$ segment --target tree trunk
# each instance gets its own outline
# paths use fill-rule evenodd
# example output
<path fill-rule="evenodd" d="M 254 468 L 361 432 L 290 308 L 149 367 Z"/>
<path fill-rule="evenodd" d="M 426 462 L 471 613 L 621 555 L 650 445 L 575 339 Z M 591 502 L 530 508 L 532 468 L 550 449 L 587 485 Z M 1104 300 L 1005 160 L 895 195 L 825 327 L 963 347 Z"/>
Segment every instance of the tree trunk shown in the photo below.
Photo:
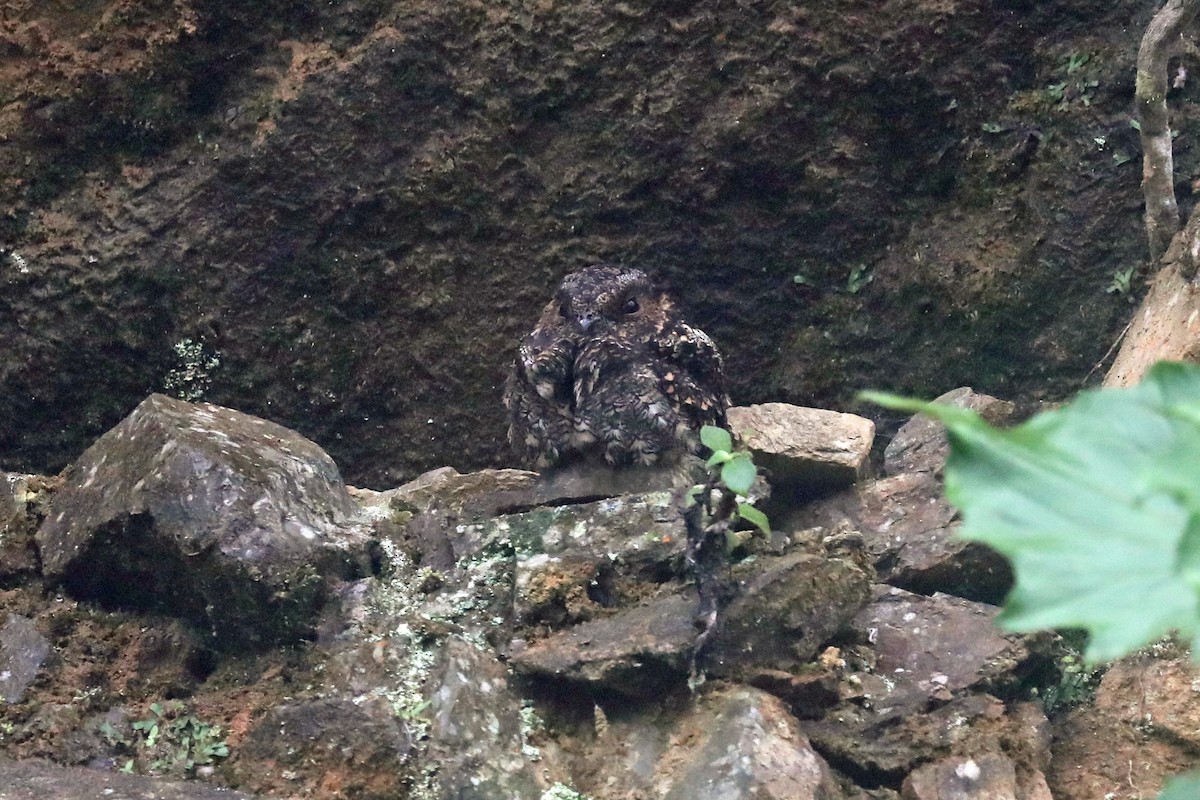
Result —
<path fill-rule="evenodd" d="M 1165 265 L 1154 278 L 1149 291 L 1139 307 L 1104 382 L 1108 387 L 1125 387 L 1138 383 L 1148 368 L 1158 360 L 1170 360 L 1200 362 L 1200 287 L 1189 276 L 1195 272 L 1195 265 L 1200 254 L 1200 213 L 1193 213 L 1182 234 L 1175 238 L 1163 261 Z"/>
<path fill-rule="evenodd" d="M 1181 31 L 1195 20 L 1200 10 L 1200 0 L 1168 0 L 1152 19 L 1142 39 L 1137 62 L 1136 98 L 1143 155 L 1143 188 L 1147 237 L 1152 260 L 1163 264 L 1129 326 L 1119 352 L 1104 381 L 1105 386 L 1123 387 L 1137 383 L 1151 364 L 1161 359 L 1200 361 L 1200 290 L 1192 283 L 1200 263 L 1200 213 L 1193 213 L 1183 233 L 1176 237 L 1180 222 L 1174 187 L 1172 144 L 1166 97 L 1169 88 L 1168 61 L 1179 46 Z"/>
<path fill-rule="evenodd" d="M 1136 83 L 1136 99 L 1143 155 L 1143 191 L 1145 202 L 1145 217 L 1151 257 L 1156 260 L 1166 252 L 1172 236 L 1179 230 L 1179 213 L 1174 191 L 1172 143 L 1166 99 L 1169 86 L 1168 60 L 1177 50 L 1182 30 L 1194 21 L 1200 9 L 1200 0 L 1169 0 L 1151 21 L 1142 39 L 1137 60 Z"/>

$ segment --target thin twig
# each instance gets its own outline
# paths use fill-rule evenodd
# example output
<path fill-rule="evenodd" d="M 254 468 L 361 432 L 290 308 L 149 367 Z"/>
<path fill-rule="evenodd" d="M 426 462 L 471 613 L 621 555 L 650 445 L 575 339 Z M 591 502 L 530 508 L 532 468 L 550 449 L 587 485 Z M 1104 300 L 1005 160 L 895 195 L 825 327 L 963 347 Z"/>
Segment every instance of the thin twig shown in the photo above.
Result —
<path fill-rule="evenodd" d="M 1135 320 L 1130 320 L 1113 342 L 1108 350 L 1102 358 L 1094 365 L 1081 382 L 1081 385 L 1085 385 L 1090 378 L 1110 357 L 1127 334 Z"/>

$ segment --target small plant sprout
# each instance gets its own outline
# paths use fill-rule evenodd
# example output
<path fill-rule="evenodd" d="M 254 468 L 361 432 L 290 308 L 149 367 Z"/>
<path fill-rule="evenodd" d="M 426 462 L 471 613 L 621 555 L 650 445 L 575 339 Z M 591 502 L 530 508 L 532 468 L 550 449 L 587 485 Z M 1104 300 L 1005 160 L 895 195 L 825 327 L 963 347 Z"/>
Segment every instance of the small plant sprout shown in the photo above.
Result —
<path fill-rule="evenodd" d="M 167 773 L 194 775 L 198 768 L 212 766 L 216 761 L 230 755 L 221 727 L 203 721 L 192 714 L 178 700 L 167 703 L 151 703 L 148 716 L 130 723 L 131 735 L 126 736 L 116 725 L 106 721 L 98 729 L 109 746 L 129 757 L 120 771 L 127 772 Z"/>
<path fill-rule="evenodd" d="M 853 267 L 849 274 L 847 284 L 847 291 L 851 294 L 857 294 L 870 283 L 873 281 L 874 277 L 870 271 L 870 267 L 865 264 L 858 264 Z"/>
<path fill-rule="evenodd" d="M 715 426 L 705 426 L 700 430 L 701 441 L 712 453 L 706 465 L 712 471 L 719 469 L 719 482 L 736 496 L 735 514 L 740 518 L 750 523 L 766 534 L 770 533 L 769 522 L 765 514 L 753 506 L 749 498 L 750 491 L 757 476 L 757 470 L 748 451 L 734 452 L 732 437 L 728 431 Z M 706 489 L 706 485 L 693 486 L 688 495 L 688 507 L 697 502 L 697 496 Z M 742 540 L 730 531 L 731 540 L 726 543 L 733 547 L 740 545 Z"/>
<path fill-rule="evenodd" d="M 1111 276 L 1110 282 L 1107 288 L 1105 289 L 1106 293 L 1123 295 L 1128 294 L 1131 288 L 1131 283 L 1135 268 L 1131 267 L 1122 270 L 1117 270 Z"/>

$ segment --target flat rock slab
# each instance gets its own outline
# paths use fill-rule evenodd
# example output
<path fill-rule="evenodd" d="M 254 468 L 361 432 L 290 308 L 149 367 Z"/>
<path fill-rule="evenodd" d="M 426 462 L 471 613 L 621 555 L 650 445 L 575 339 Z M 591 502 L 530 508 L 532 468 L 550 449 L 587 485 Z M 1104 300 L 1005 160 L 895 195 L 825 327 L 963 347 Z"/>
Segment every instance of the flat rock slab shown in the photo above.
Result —
<path fill-rule="evenodd" d="M 598 555 L 630 565 L 655 564 L 678 557 L 686 546 L 686 532 L 677 498 L 666 491 L 642 495 L 625 496 L 579 505 L 538 508 L 525 513 L 506 515 L 477 524 L 459 525 L 453 533 L 453 550 L 457 560 L 500 550 L 512 550 L 519 560 L 539 555 Z"/>
<path fill-rule="evenodd" d="M 693 622 L 698 603 L 694 596 L 670 595 L 607 618 L 583 623 L 553 635 L 513 654 L 511 662 L 516 672 L 532 677 L 579 684 L 636 698 L 652 699 L 685 685 L 691 650 L 697 635 Z"/>
<path fill-rule="evenodd" d="M 28 687 L 36 677 L 41 665 L 50 651 L 50 644 L 37 630 L 31 619 L 10 613 L 7 621 L 0 629 L 0 699 L 7 703 L 19 703 Z"/>
<path fill-rule="evenodd" d="M 1019 703 L 1007 708 L 1003 702 L 987 694 L 966 694 L 928 712 L 894 709 L 887 711 L 848 704 L 844 704 L 820 720 L 799 723 L 813 744 L 827 758 L 854 774 L 869 776 L 872 782 L 899 784 L 913 771 L 934 760 L 951 756 L 972 756 L 984 753 L 1006 753 L 1019 760 L 1018 773 L 1045 769 L 1049 752 L 1049 724 L 1038 706 L 1032 703 Z"/>
<path fill-rule="evenodd" d="M 930 700 L 946 701 L 962 690 L 1009 675 L 1029 654 L 1023 639 L 1014 635 L 1002 635 L 993 623 L 999 609 L 988 605 L 940 594 L 929 597 L 914 594 L 892 587 L 877 587 L 875 600 L 860 612 L 853 625 L 874 647 L 876 654 L 875 674 L 885 679 L 885 688 L 870 700 L 881 713 L 889 708 L 922 707 Z"/>
<path fill-rule="evenodd" d="M 782 403 L 767 403 L 728 409 L 728 418 L 731 430 L 751 451 L 757 464 L 765 469 L 777 499 L 787 495 L 804 496 L 845 487 L 856 482 L 863 473 L 874 440 L 875 428 L 873 421 L 855 415 Z"/>
<path fill-rule="evenodd" d="M 507 508 L 531 506 L 535 504 L 534 490 L 539 476 L 535 472 L 513 469 L 486 469 L 463 474 L 450 467 L 442 467 L 422 474 L 415 479 L 389 492 L 381 493 L 389 498 L 391 507 L 396 510 L 407 510 L 416 513 L 432 509 L 452 510 L 468 517 L 473 516 L 481 518 L 493 516 Z"/>
<path fill-rule="evenodd" d="M 268 799 L 212 786 L 196 781 L 170 781 L 106 771 L 60 766 L 38 761 L 23 761 L 15 762 L 0 760 L 0 800 L 129 800 L 243 800 Z"/>
<path fill-rule="evenodd" d="M 327 579 L 360 577 L 370 573 L 370 538 L 349 521 L 354 506 L 333 461 L 314 443 L 284 427 L 228 409 L 152 395 L 88 449 L 70 469 L 36 537 L 47 579 L 61 581 L 74 596 L 112 606 L 149 610 L 183 617 L 213 630 L 215 647 L 234 648 L 291 641 L 308 633 L 322 602 Z"/>
<path fill-rule="evenodd" d="M 615 469 L 610 466 L 586 461 L 578 461 L 545 471 L 539 475 L 534 493 L 537 505 L 559 505 L 585 502 L 610 497 L 685 489 L 703 481 L 707 474 L 702 460 L 688 454 L 677 463 L 648 466 L 635 465 Z"/>

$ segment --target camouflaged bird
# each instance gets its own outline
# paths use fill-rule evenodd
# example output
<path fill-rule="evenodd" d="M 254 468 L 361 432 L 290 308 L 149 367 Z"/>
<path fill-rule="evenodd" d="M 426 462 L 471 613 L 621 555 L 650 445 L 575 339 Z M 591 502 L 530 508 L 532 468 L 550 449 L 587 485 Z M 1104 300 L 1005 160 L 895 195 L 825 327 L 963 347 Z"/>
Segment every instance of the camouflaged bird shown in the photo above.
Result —
<path fill-rule="evenodd" d="M 508 439 L 517 455 L 539 469 L 598 452 L 612 465 L 651 464 L 699 449 L 698 429 L 705 424 L 724 426 L 729 401 L 725 390 L 722 359 L 710 337 L 682 320 L 672 301 L 639 270 L 599 264 L 572 273 L 564 279 L 533 330 L 519 345 L 517 358 L 505 385 L 504 400 L 509 416 Z"/>

